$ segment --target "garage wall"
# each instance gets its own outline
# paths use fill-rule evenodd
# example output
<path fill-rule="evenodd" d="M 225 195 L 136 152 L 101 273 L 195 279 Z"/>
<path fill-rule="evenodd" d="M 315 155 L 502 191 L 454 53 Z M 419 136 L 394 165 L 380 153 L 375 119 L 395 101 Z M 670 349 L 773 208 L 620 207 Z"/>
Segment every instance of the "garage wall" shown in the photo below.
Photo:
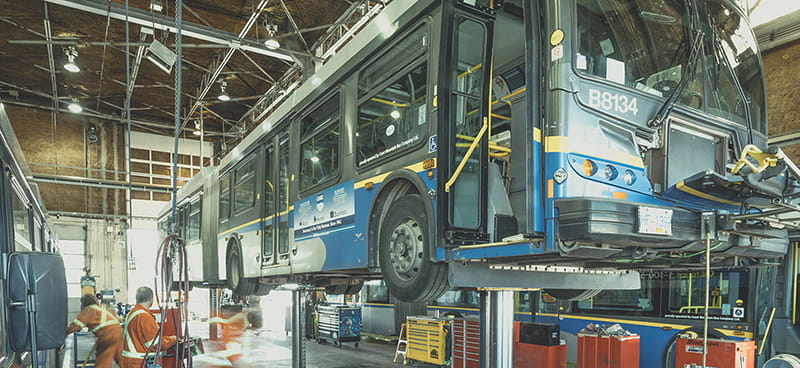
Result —
<path fill-rule="evenodd" d="M 91 274 L 96 277 L 98 291 L 108 289 L 121 289 L 116 293 L 117 301 L 126 302 L 128 293 L 127 289 L 128 281 L 126 247 L 126 236 L 127 230 L 119 222 L 103 220 L 71 218 L 62 216 L 57 218 L 51 216 L 50 221 L 54 224 L 56 233 L 59 239 L 66 240 L 85 240 L 85 255 L 83 265 L 91 270 Z M 79 297 L 69 300 L 70 313 L 77 313 L 79 306 Z M 69 283 L 75 280 L 68 280 Z"/>
<path fill-rule="evenodd" d="M 38 174 L 85 177 L 125 181 L 125 128 L 117 123 L 73 114 L 61 113 L 57 114 L 57 122 L 53 124 L 50 111 L 16 106 L 6 104 L 6 110 L 31 171 Z M 55 211 L 118 215 L 124 215 L 126 210 L 124 190 L 93 188 L 62 184 L 40 183 L 39 187 L 46 207 L 51 211 Z M 93 143 L 86 140 L 86 132 L 89 126 L 95 126 L 97 135 L 97 142 Z"/>
<path fill-rule="evenodd" d="M 769 134 L 773 134 L 791 131 L 800 130 L 800 41 L 797 41 L 769 50 L 762 54 L 765 71 L 768 104 L 769 122 Z M 800 144 L 784 147 L 784 151 L 796 162 L 800 162 Z"/>

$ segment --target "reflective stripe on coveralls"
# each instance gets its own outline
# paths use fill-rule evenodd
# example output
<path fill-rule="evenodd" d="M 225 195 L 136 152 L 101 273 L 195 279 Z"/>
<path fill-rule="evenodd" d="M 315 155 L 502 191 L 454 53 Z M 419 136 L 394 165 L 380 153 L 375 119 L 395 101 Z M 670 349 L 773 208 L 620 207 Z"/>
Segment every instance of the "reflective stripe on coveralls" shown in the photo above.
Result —
<path fill-rule="evenodd" d="M 112 325 L 119 325 L 119 320 L 107 310 L 97 305 L 91 305 L 90 307 L 97 310 L 101 312 L 101 323 L 92 330 L 93 333 L 95 333 L 104 327 Z M 86 327 L 84 324 L 82 327 Z M 79 326 L 83 325 L 81 323 Z"/>

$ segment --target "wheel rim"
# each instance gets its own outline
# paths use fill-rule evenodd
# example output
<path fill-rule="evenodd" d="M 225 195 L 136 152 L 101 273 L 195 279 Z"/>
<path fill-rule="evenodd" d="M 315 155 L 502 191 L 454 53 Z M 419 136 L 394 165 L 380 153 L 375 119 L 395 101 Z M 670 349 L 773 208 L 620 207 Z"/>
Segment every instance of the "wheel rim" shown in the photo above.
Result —
<path fill-rule="evenodd" d="M 390 261 L 395 272 L 401 280 L 406 281 L 414 279 L 419 272 L 423 255 L 424 239 L 421 227 L 415 219 L 411 218 L 405 218 L 393 230 L 389 240 L 389 249 Z"/>

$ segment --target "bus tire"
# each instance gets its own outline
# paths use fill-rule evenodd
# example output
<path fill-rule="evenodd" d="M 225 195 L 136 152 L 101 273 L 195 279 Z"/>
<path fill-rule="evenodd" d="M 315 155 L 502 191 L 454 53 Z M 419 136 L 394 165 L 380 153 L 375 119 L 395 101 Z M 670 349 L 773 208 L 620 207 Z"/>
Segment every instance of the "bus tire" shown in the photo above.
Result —
<path fill-rule="evenodd" d="M 400 300 L 407 302 L 426 302 L 431 301 L 442 295 L 449 288 L 447 264 L 437 263 L 430 260 L 430 244 L 433 240 L 430 224 L 430 216 L 425 209 L 425 205 L 421 197 L 416 194 L 409 194 L 397 199 L 391 205 L 380 227 L 379 248 L 379 260 L 384 280 L 390 293 Z"/>
<path fill-rule="evenodd" d="M 347 288 L 344 293 L 346 295 L 354 295 L 358 294 L 361 290 L 363 286 L 363 281 L 362 281 L 355 284 L 351 284 L 347 285 Z"/>
<path fill-rule="evenodd" d="M 544 289 L 549 295 L 561 300 L 578 301 L 586 300 L 595 296 L 600 293 L 603 289 Z"/>
<path fill-rule="evenodd" d="M 349 286 L 350 285 L 344 284 L 335 284 L 331 285 L 325 286 L 325 291 L 327 295 L 341 295 L 345 294 Z"/>
<path fill-rule="evenodd" d="M 227 284 L 228 288 L 235 294 L 241 296 L 253 295 L 255 284 L 244 278 L 241 251 L 238 244 L 233 243 L 229 245 L 226 258 Z"/>
<path fill-rule="evenodd" d="M 257 283 L 254 287 L 253 295 L 258 296 L 265 296 L 269 294 L 272 290 L 274 288 L 270 285 L 261 283 Z"/>

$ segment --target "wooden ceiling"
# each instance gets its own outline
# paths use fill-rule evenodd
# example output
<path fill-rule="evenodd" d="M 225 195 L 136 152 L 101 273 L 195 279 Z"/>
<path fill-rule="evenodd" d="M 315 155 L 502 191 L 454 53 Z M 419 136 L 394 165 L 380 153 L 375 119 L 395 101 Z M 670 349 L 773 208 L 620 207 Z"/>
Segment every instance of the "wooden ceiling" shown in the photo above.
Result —
<path fill-rule="evenodd" d="M 110 17 L 39 0 L 33 1 L 0 0 L 0 35 L 0 98 L 14 104 L 51 108 L 54 89 L 48 52 L 48 42 L 52 45 L 56 94 L 62 111 L 71 99 L 77 99 L 88 112 L 110 117 L 120 117 L 124 107 L 126 74 L 125 51 L 125 22 Z M 308 51 L 326 30 L 325 26 L 334 22 L 353 4 L 349 0 L 268 0 L 262 11 L 255 12 L 262 0 L 183 0 L 183 22 L 239 35 L 254 12 L 259 16 L 245 37 L 260 44 L 268 38 L 264 23 L 269 22 L 278 26 L 276 35 L 286 44 L 295 44 L 300 55 Z M 202 101 L 207 108 L 204 114 L 205 131 L 211 136 L 232 130 L 257 100 L 283 75 L 294 62 L 238 49 L 232 55 Z M 136 78 L 131 100 L 131 116 L 136 129 L 171 135 L 173 131 L 175 72 L 168 74 L 143 58 Z M 198 89 L 207 85 L 205 79 L 215 67 L 215 62 L 228 52 L 228 47 L 184 36 L 181 115 L 186 114 L 197 100 Z M 158 30 L 141 35 L 142 26 L 130 23 L 129 34 L 132 69 L 138 46 L 158 40 L 174 50 L 175 34 Z M 161 0 L 162 10 L 159 14 L 150 10 L 151 0 L 129 0 L 130 9 L 145 11 L 154 16 L 175 17 L 176 5 L 174 0 Z M 78 53 L 76 62 L 82 70 L 77 73 L 66 72 L 63 67 L 67 60 L 66 49 L 73 46 Z M 124 0 L 69 0 L 76 2 L 119 8 Z M 220 90 L 219 80 L 226 80 L 230 102 L 217 101 Z M 49 19 L 51 41 L 47 40 L 46 19 Z M 293 21 L 302 36 L 302 41 L 297 35 Z"/>

